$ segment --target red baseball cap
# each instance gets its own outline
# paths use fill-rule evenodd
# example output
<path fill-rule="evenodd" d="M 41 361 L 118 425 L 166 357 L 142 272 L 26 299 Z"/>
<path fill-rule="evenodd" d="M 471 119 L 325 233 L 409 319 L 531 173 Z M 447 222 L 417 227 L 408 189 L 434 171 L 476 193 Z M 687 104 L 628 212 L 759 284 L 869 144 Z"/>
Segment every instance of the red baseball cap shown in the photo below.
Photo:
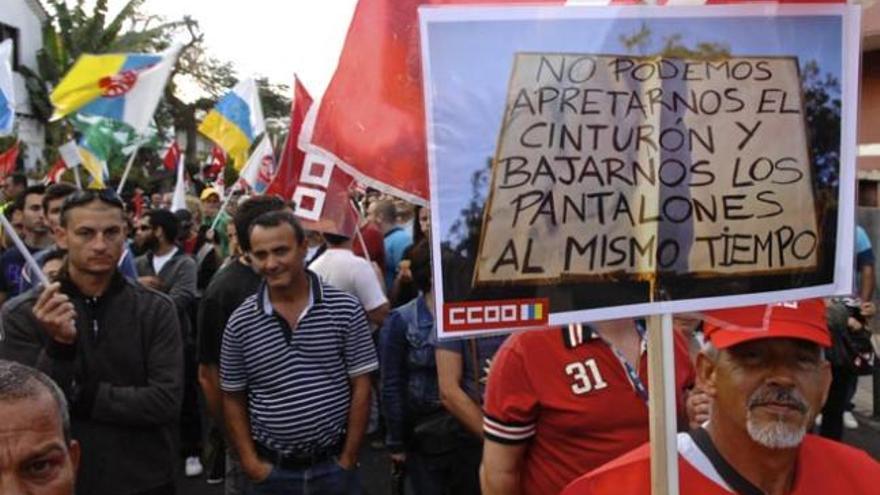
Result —
<path fill-rule="evenodd" d="M 771 338 L 796 338 L 814 342 L 824 347 L 831 347 L 831 340 L 826 318 L 826 306 L 822 299 L 811 299 L 800 301 L 708 311 L 704 313 L 704 335 L 719 350 L 753 340 Z"/>

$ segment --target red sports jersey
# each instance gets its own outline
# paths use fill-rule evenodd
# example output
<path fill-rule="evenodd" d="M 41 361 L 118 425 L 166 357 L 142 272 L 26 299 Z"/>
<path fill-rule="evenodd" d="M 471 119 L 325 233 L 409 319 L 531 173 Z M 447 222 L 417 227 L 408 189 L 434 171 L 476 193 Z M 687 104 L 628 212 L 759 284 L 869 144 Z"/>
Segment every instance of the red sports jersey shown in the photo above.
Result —
<path fill-rule="evenodd" d="M 605 342 L 593 334 L 587 327 L 572 326 L 547 330 L 529 331 L 511 336 L 500 349 L 493 360 L 486 393 L 484 431 L 487 439 L 506 444 L 530 442 L 521 474 L 521 486 L 525 495 L 554 495 L 569 482 L 649 440 L 648 409 L 644 399 L 636 392 L 621 361 Z M 677 391 L 684 391 L 693 384 L 694 374 L 684 339 L 676 334 L 675 352 Z M 643 383 L 647 387 L 647 360 L 643 344 L 638 370 Z M 683 394 L 678 395 L 680 421 L 686 425 Z"/>
<path fill-rule="evenodd" d="M 880 485 L 880 465 L 863 451 L 813 435 L 807 435 L 800 448 L 793 489 L 789 495 L 829 495 L 833 494 L 858 495 L 876 494 Z M 645 444 L 637 449 L 573 482 L 563 491 L 561 495 L 594 495 L 651 494 L 649 445 Z M 678 434 L 679 459 L 680 495 L 730 495 L 734 493 L 723 480 L 704 454 L 692 442 L 687 434 Z"/>

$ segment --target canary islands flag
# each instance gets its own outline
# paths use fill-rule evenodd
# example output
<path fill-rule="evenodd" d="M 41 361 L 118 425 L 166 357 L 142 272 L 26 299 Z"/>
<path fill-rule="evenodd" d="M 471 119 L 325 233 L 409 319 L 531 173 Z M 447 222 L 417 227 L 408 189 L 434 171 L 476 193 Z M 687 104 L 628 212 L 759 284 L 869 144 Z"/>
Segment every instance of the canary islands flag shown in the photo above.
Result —
<path fill-rule="evenodd" d="M 107 54 L 95 55 L 87 54 L 80 57 L 50 95 L 55 110 L 52 121 L 74 112 L 110 118 L 124 122 L 139 132 L 146 131 L 161 97 L 168 77 L 175 63 L 182 45 L 176 45 L 161 54 Z"/>
<path fill-rule="evenodd" d="M 256 138 L 265 131 L 265 125 L 256 83 L 253 79 L 247 79 L 240 82 L 228 93 L 220 99 L 216 106 L 205 118 L 199 127 L 199 131 L 208 137 L 232 157 L 236 170 L 241 170 L 247 161 L 249 148 Z"/>

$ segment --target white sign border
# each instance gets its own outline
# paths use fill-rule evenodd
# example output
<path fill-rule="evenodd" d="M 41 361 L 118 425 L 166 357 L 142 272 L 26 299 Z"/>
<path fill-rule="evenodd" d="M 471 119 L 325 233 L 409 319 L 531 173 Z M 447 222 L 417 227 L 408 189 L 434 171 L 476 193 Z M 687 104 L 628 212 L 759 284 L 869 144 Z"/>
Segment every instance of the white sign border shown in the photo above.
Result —
<path fill-rule="evenodd" d="M 638 317 L 654 314 L 691 312 L 845 294 L 852 293 L 854 252 L 856 156 L 860 45 L 861 7 L 857 5 L 837 4 L 808 4 L 804 5 L 767 3 L 711 6 L 565 6 L 530 6 L 526 7 L 496 6 L 423 6 L 419 8 L 419 20 L 426 118 L 426 129 L 431 215 L 432 253 L 441 253 L 440 239 L 439 198 L 432 192 L 437 190 L 436 151 L 433 121 L 434 111 L 430 53 L 429 26 L 435 23 L 477 21 L 638 18 L 657 18 L 747 17 L 835 15 L 842 19 L 841 43 L 842 51 L 841 96 L 843 103 L 841 115 L 841 151 L 839 177 L 836 257 L 832 283 L 808 287 L 734 295 L 696 298 L 677 301 L 663 301 L 550 313 L 549 325 L 557 325 L 578 322 Z M 442 287 L 443 272 L 439 256 L 434 256 L 433 272 L 437 333 L 440 340 L 506 333 L 520 329 L 446 332 L 444 328 L 444 297 Z"/>

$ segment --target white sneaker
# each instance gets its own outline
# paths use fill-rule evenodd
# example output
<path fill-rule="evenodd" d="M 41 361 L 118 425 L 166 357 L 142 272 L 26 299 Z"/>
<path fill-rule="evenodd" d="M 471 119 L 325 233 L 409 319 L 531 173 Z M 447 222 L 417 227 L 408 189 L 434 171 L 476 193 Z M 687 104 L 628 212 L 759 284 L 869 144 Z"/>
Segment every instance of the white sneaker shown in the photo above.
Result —
<path fill-rule="evenodd" d="M 815 425 L 817 426 L 821 426 L 822 422 L 822 415 L 821 413 L 817 415 L 815 419 Z"/>
<path fill-rule="evenodd" d="M 843 423 L 846 429 L 858 429 L 859 424 L 851 411 L 845 411 L 843 415 Z"/>
<path fill-rule="evenodd" d="M 185 473 L 186 477 L 195 477 L 200 476 L 203 472 L 203 467 L 200 460 L 198 456 L 191 456 L 186 459 L 185 464 Z"/>

